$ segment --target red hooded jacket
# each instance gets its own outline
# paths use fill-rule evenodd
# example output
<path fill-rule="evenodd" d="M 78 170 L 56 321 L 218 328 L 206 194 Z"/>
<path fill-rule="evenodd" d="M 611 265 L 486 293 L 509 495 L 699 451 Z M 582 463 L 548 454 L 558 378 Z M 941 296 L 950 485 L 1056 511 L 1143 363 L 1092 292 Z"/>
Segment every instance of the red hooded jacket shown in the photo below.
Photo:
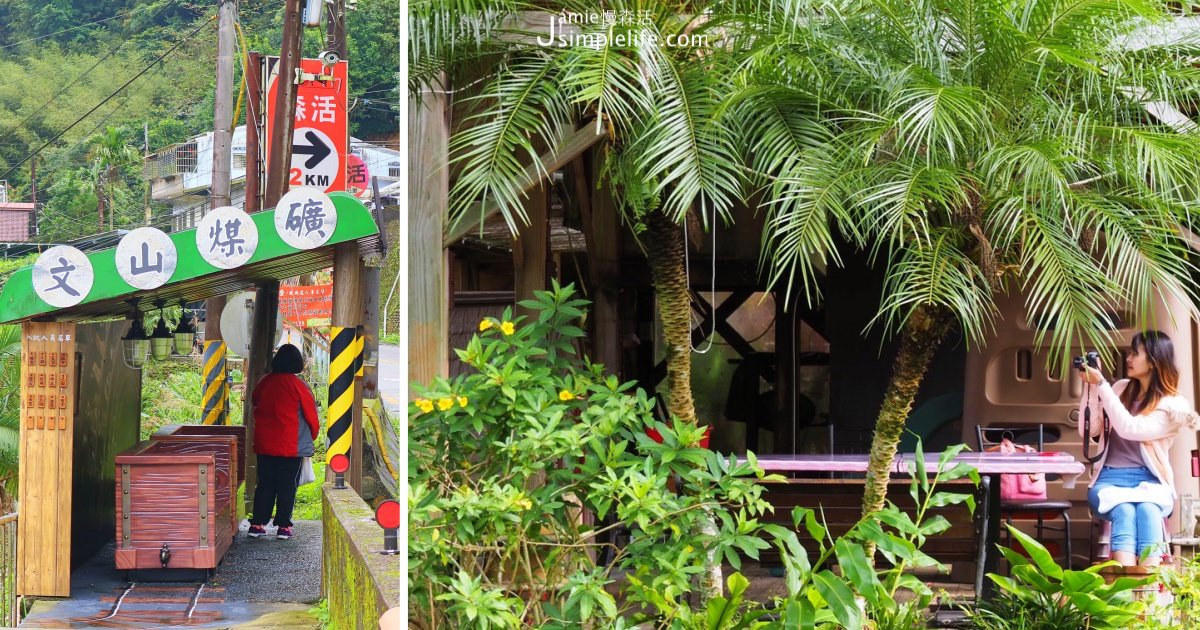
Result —
<path fill-rule="evenodd" d="M 254 449 L 256 454 L 286 457 L 311 457 L 314 453 L 314 447 L 320 428 L 314 397 L 306 383 L 296 375 L 287 373 L 269 373 L 260 380 L 252 395 L 254 422 Z"/>

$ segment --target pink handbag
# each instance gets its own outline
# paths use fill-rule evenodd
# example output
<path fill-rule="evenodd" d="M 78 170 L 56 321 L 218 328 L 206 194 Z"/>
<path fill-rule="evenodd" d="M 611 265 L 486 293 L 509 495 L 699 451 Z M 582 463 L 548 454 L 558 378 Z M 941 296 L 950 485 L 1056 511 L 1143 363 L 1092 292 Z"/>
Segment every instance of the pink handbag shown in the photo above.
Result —
<path fill-rule="evenodd" d="M 1000 497 L 1002 501 L 1031 501 L 1047 499 L 1047 489 L 1045 475 L 1041 473 L 1034 473 L 1030 474 L 1001 474 Z M 998 444 L 988 448 L 986 452 L 1013 453 L 1037 453 L 1036 449 L 1028 445 L 1014 444 L 1009 438 L 1005 438 Z"/>

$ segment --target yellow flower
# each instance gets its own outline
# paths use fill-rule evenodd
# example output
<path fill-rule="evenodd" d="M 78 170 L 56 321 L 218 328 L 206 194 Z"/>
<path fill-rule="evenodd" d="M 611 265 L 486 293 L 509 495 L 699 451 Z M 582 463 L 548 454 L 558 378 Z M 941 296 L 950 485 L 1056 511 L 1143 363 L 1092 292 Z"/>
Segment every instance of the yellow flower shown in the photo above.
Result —
<path fill-rule="evenodd" d="M 527 510 L 532 508 L 532 502 L 527 498 L 522 498 L 514 501 L 513 505 L 520 508 L 523 510 Z"/>
<path fill-rule="evenodd" d="M 577 397 L 570 391 L 565 389 L 559 392 L 558 396 L 561 401 L 568 401 L 572 400 Z"/>
<path fill-rule="evenodd" d="M 414 401 L 414 403 L 422 412 L 427 413 L 431 412 L 433 409 L 433 404 L 429 399 L 419 398 Z"/>
<path fill-rule="evenodd" d="M 494 325 L 493 321 L 487 318 L 485 318 L 480 321 L 478 329 L 479 329 L 479 332 L 483 332 L 489 329 Z"/>
<path fill-rule="evenodd" d="M 453 405 L 455 401 L 451 398 L 445 398 L 437 400 L 437 405 L 439 410 L 444 411 L 450 409 Z"/>
<path fill-rule="evenodd" d="M 437 542 L 438 541 L 440 537 L 440 533 L 438 529 L 433 529 L 431 533 L 431 535 L 433 542 Z"/>
<path fill-rule="evenodd" d="M 506 336 L 514 333 L 515 329 L 514 324 L 506 321 L 501 324 L 501 330 Z"/>
<path fill-rule="evenodd" d="M 465 408 L 468 402 L 468 401 L 467 397 L 463 396 L 459 396 L 457 399 L 459 406 Z"/>

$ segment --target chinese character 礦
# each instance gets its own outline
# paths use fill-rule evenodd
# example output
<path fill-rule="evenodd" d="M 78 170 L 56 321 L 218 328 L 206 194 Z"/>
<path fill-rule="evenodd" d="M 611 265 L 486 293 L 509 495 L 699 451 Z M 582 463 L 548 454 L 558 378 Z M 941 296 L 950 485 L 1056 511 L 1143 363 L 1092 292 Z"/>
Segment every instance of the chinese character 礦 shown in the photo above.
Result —
<path fill-rule="evenodd" d="M 315 231 L 322 237 L 326 236 L 323 229 L 325 216 L 321 202 L 310 199 L 303 203 L 295 203 L 291 204 L 285 226 L 287 230 L 296 232 L 298 236 L 302 233 L 306 236 Z"/>
<path fill-rule="evenodd" d="M 214 227 L 210 228 L 209 236 L 212 241 L 209 252 L 213 251 L 215 248 L 220 247 L 224 256 L 232 256 L 236 247 L 238 253 L 244 253 L 244 247 L 245 239 L 238 238 L 240 231 L 240 219 L 234 219 L 226 221 L 223 231 L 220 219 L 217 219 Z"/>
<path fill-rule="evenodd" d="M 50 268 L 49 272 L 56 282 L 55 286 L 50 287 L 48 290 L 63 289 L 69 296 L 76 297 L 80 295 L 78 292 L 67 284 L 67 280 L 71 272 L 75 271 L 78 268 L 63 257 L 59 257 L 59 267 Z"/>

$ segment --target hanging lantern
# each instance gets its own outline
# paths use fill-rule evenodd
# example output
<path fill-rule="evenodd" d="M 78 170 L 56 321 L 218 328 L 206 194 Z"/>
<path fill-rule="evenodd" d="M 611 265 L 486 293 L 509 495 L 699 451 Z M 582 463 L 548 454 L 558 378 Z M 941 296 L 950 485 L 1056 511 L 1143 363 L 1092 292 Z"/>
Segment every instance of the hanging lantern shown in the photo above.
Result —
<path fill-rule="evenodd" d="M 164 360 L 170 357 L 174 344 L 174 339 L 173 335 L 166 325 L 165 318 L 160 310 L 160 316 L 153 333 L 150 337 L 151 347 L 151 353 L 154 359 L 159 361 Z"/>
<path fill-rule="evenodd" d="M 173 334 L 174 340 L 174 350 L 177 355 L 187 356 L 191 354 L 193 350 L 196 332 L 195 327 L 192 322 L 192 318 L 188 316 L 186 309 L 181 302 L 181 307 L 182 313 L 180 321 Z"/>
<path fill-rule="evenodd" d="M 132 369 L 140 369 L 145 363 L 150 346 L 150 341 L 145 332 L 141 319 L 141 313 L 136 310 L 132 316 L 132 324 L 127 334 L 122 338 L 123 350 L 123 358 L 126 365 Z"/>

